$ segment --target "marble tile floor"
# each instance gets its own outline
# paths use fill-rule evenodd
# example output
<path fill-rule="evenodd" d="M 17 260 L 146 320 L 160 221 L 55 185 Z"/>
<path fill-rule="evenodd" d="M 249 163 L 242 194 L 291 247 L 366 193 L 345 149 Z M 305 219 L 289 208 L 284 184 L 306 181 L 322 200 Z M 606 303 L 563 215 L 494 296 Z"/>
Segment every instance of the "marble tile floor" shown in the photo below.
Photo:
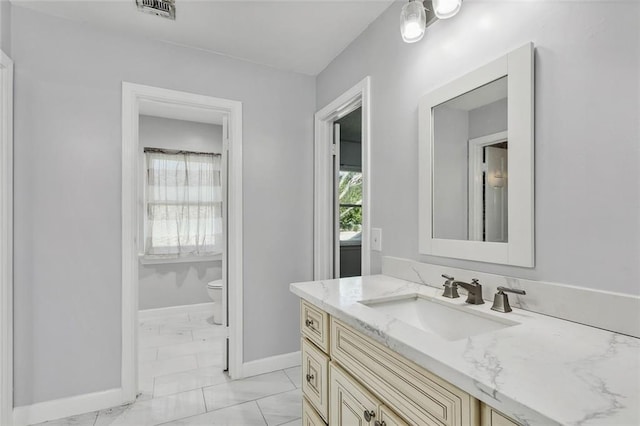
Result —
<path fill-rule="evenodd" d="M 184 426 L 190 425 L 271 426 L 301 425 L 301 368 L 297 367 L 235 381 L 231 380 L 222 370 L 223 327 L 211 323 L 211 312 L 203 309 L 181 314 L 177 314 L 141 320 L 139 328 L 139 397 L 135 403 L 38 424 L 49 426 L 142 426 L 161 425 Z"/>

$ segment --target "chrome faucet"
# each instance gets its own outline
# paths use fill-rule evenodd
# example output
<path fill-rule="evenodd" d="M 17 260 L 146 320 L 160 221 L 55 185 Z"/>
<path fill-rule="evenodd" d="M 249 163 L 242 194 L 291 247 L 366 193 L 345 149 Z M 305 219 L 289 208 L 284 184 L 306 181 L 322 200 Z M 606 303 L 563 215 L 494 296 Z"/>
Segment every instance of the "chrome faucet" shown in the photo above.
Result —
<path fill-rule="evenodd" d="M 482 286 L 479 282 L 479 280 L 474 278 L 470 283 L 459 281 L 454 281 L 450 284 L 455 287 L 459 286 L 467 290 L 467 296 L 466 303 L 475 305 L 479 305 L 484 303 L 482 292 Z"/>

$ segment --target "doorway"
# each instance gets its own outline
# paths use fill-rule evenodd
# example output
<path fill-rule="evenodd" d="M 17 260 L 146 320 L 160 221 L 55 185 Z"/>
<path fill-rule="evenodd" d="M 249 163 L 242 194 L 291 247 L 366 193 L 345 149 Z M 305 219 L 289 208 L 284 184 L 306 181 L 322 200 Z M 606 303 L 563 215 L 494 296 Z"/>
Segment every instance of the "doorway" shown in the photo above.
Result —
<path fill-rule="evenodd" d="M 334 257 L 333 278 L 342 278 L 362 275 L 362 223 L 363 199 L 362 194 L 363 184 L 362 161 L 362 106 L 334 122 L 334 160 L 333 165 L 335 174 L 333 203 L 335 207 L 334 230 Z"/>
<path fill-rule="evenodd" d="M 140 190 L 143 207 L 140 211 L 139 226 L 140 255 L 138 269 L 139 320 L 138 331 L 138 399 L 160 398 L 168 395 L 227 382 L 226 330 L 222 317 L 222 290 L 227 273 L 223 254 L 226 250 L 226 196 L 227 166 L 224 136 L 227 132 L 227 114 L 214 112 L 199 117 L 171 118 L 150 103 L 143 101 L 140 105 L 138 135 L 141 178 Z"/>
<path fill-rule="evenodd" d="M 194 370 L 212 363 L 212 357 L 221 357 L 215 368 L 220 370 L 227 369 L 231 378 L 240 378 L 242 363 L 242 161 L 241 102 L 127 83 L 123 83 L 123 178 L 122 182 L 123 230 L 122 238 L 123 304 L 123 326 L 122 381 L 124 401 L 134 401 L 139 394 L 147 398 L 155 394 L 154 386 L 144 382 L 142 369 L 156 369 L 155 374 Z M 210 304 L 145 311 L 146 332 L 140 321 L 140 273 L 153 263 L 155 254 L 161 264 L 163 255 L 170 254 L 178 266 L 193 260 L 171 251 L 176 244 L 163 244 L 168 237 L 161 230 L 152 235 L 146 225 L 142 226 L 150 212 L 148 180 L 153 168 L 159 168 L 163 164 L 175 164 L 182 174 L 188 163 L 200 176 L 217 176 L 202 187 L 217 186 L 215 198 L 203 199 L 196 211 L 215 210 L 220 224 L 211 232 L 207 231 L 208 221 L 193 239 L 183 239 L 181 247 L 211 250 L 211 256 L 198 259 L 219 265 L 218 277 L 210 282 L 221 281 L 221 313 L 216 318 L 220 325 L 214 325 Z M 218 153 L 213 147 L 145 146 L 142 140 L 144 127 L 150 125 L 161 126 L 170 119 L 177 128 L 179 121 L 219 127 Z M 165 330 L 175 342 L 187 344 L 172 349 L 166 344 L 162 355 L 159 349 L 153 350 L 153 338 L 159 342 L 163 339 L 161 330 L 163 321 Z M 191 385 L 187 373 L 164 384 L 158 395 Z M 163 200 L 162 196 L 154 198 L 153 205 L 165 206 L 157 217 L 161 223 L 164 212 L 177 201 L 174 193 L 171 200 Z M 202 296 L 210 277 L 204 272 L 196 276 Z M 205 375 L 194 371 L 195 381 L 223 379 L 220 374 Z M 177 341 L 187 339 L 194 342 L 195 326 L 201 326 L 198 334 L 207 334 L 207 338 L 198 338 L 195 343 Z M 165 129 L 153 138 L 156 144 L 160 141 Z M 152 245 L 155 251 L 149 252 L 149 240 L 157 236 Z M 186 192 L 192 201 L 193 187 Z M 146 359 L 152 366 L 141 367 Z M 174 361 L 160 362 L 173 357 Z"/>
<path fill-rule="evenodd" d="M 315 114 L 314 209 L 314 279 L 318 280 L 351 276 L 366 275 L 370 274 L 370 163 L 369 159 L 370 145 L 370 78 L 368 76 Z"/>

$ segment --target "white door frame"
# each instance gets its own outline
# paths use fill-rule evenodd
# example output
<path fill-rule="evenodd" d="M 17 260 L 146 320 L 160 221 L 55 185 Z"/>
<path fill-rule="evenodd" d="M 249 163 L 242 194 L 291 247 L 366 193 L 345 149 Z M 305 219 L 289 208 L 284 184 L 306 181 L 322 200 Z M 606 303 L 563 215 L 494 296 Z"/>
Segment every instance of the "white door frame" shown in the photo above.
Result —
<path fill-rule="evenodd" d="M 319 280 L 332 278 L 334 257 L 333 238 L 334 231 L 333 224 L 334 215 L 333 206 L 334 187 L 332 143 L 333 137 L 333 123 L 361 106 L 362 110 L 362 171 L 363 175 L 362 248 L 361 256 L 362 260 L 361 271 L 362 275 L 370 275 L 370 206 L 371 202 L 370 189 L 370 77 L 368 76 L 315 114 L 314 171 L 314 279 Z"/>
<path fill-rule="evenodd" d="M 0 51 L 0 425 L 9 426 L 13 424 L 13 268 L 13 122 L 13 62 L 4 52 Z"/>
<path fill-rule="evenodd" d="M 227 286 L 229 293 L 229 340 L 229 373 L 232 378 L 242 377 L 243 348 L 242 297 L 243 290 L 242 225 L 242 102 L 123 82 L 122 89 L 122 305 L 122 382 L 123 398 L 125 402 L 134 401 L 137 393 L 138 315 L 138 228 L 141 199 L 139 193 L 139 181 L 141 174 L 138 158 L 138 128 L 140 101 L 150 102 L 199 111 L 206 109 L 227 114 L 229 121 L 229 138 L 228 221 Z"/>
<path fill-rule="evenodd" d="M 468 205 L 469 210 L 468 221 L 468 238 L 474 241 L 482 241 L 482 213 L 483 208 L 482 199 L 482 176 L 483 170 L 482 165 L 482 152 L 484 147 L 498 143 L 508 141 L 508 131 L 503 131 L 492 134 L 468 140 L 468 174 L 469 184 Z"/>

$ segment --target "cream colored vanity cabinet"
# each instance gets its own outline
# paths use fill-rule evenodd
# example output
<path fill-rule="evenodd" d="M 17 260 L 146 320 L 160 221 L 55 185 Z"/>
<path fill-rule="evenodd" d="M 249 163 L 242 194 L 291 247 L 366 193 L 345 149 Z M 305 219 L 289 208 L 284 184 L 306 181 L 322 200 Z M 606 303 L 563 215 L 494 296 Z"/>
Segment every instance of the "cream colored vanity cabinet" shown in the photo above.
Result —
<path fill-rule="evenodd" d="M 482 404 L 482 410 L 481 417 L 482 419 L 481 426 L 519 426 L 519 424 L 505 416 L 491 407 L 483 403 Z"/>
<path fill-rule="evenodd" d="M 400 426 L 405 425 L 464 426 L 517 426 L 517 424 L 491 408 L 483 405 L 482 418 L 480 402 L 468 394 L 352 328 L 309 303 L 301 301 L 302 357 L 303 425 L 308 426 L 321 426 L 326 423 L 332 426 Z"/>
<path fill-rule="evenodd" d="M 410 423 L 418 425 L 459 426 L 479 425 L 479 401 L 463 391 L 427 371 L 360 333 L 338 320 L 331 318 L 331 327 L 330 352 L 332 361 L 336 362 L 373 392 L 388 406 Z"/>
<path fill-rule="evenodd" d="M 330 404 L 332 408 L 330 414 L 330 425 L 362 425 L 389 426 L 408 426 L 408 424 L 386 407 L 382 403 L 355 380 L 334 363 L 330 364 Z"/>
<path fill-rule="evenodd" d="M 329 385 L 328 381 L 329 371 L 329 357 L 307 340 L 303 338 L 302 343 L 302 392 L 307 399 L 325 421 L 329 419 L 329 404 L 328 400 L 329 394 Z"/>
<path fill-rule="evenodd" d="M 302 425 L 305 426 L 326 426 L 324 421 L 317 413 L 307 400 L 306 398 L 303 398 L 303 402 Z"/>

